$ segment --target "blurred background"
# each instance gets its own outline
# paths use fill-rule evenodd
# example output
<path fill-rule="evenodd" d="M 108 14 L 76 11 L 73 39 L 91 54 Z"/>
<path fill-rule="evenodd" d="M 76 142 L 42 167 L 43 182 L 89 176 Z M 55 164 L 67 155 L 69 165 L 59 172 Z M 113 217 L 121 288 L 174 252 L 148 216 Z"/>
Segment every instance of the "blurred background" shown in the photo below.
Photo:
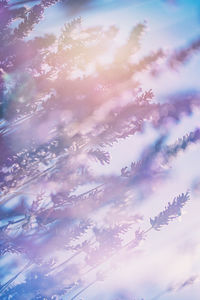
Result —
<path fill-rule="evenodd" d="M 148 228 L 150 216 L 156 215 L 164 209 L 170 199 L 183 192 L 190 191 L 191 199 L 182 216 L 159 232 L 150 232 L 148 237 L 134 253 L 135 254 L 124 258 L 124 263 L 117 267 L 113 266 L 113 273 L 105 280 L 97 283 L 84 291 L 77 300 L 154 300 L 158 299 L 169 300 L 199 300 L 200 290 L 200 237 L 199 233 L 200 223 L 199 215 L 200 207 L 200 192 L 199 188 L 200 178 L 199 164 L 200 160 L 200 147 L 198 144 L 183 151 L 168 167 L 171 175 L 161 183 L 155 184 L 153 195 L 146 201 L 136 204 L 137 211 L 144 216 L 143 227 Z M 161 48 L 170 57 L 189 47 L 195 42 L 200 43 L 200 0 L 67 0 L 63 0 L 54 6 L 47 8 L 43 19 L 27 39 L 46 34 L 58 35 L 64 24 L 76 18 L 81 16 L 83 27 L 98 26 L 108 27 L 114 25 L 120 29 L 117 42 L 121 44 L 126 40 L 133 26 L 141 22 L 147 24 L 147 29 L 142 38 L 140 50 L 137 59 Z M 139 72 L 136 79 L 141 82 L 143 90 L 153 89 L 155 102 L 161 104 L 178 99 L 188 99 L 199 95 L 200 81 L 200 58 L 198 46 L 181 60 L 160 61 L 157 68 L 152 71 Z M 105 166 L 93 161 L 90 167 L 96 175 L 119 175 L 122 168 L 134 161 L 138 161 L 143 154 L 143 150 L 154 144 L 161 135 L 165 133 L 162 128 L 156 128 L 147 123 L 144 127 L 143 132 L 130 137 L 106 148 L 111 154 L 110 164 Z M 195 109 L 189 114 L 183 114 L 181 121 L 167 124 L 167 130 L 166 144 L 173 144 L 181 137 L 200 127 L 200 109 Z M 10 2 L 12 9 L 25 5 L 31 7 L 40 1 L 13 1 Z M 81 189 L 75 193 L 80 193 L 86 191 Z M 2 265 L 6 264 L 4 259 Z"/>

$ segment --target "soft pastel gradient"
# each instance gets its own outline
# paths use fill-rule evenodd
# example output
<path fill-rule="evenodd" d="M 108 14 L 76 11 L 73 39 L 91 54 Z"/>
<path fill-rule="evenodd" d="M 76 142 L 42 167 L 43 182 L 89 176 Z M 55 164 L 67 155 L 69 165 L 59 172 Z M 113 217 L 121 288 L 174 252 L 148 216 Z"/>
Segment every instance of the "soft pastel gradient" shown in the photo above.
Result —
<path fill-rule="evenodd" d="M 200 97 L 199 93 L 200 63 L 199 1 L 174 0 L 70 1 L 45 0 L 20 2 L 14 1 L 0 1 L 0 98 L 0 249 L 0 299 L 31 300 L 41 299 L 98 300 L 199 300 L 200 262 L 199 210 L 200 180 L 199 165 L 200 145 Z"/>

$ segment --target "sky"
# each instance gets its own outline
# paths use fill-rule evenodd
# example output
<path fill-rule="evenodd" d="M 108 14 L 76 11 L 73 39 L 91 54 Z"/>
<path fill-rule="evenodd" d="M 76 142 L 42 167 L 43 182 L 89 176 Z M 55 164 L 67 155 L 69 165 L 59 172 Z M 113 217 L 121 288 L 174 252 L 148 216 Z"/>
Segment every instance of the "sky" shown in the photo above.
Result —
<path fill-rule="evenodd" d="M 128 293 L 127 300 L 199 300 L 200 290 L 199 280 L 200 276 L 200 248 L 199 231 L 200 221 L 199 217 L 200 205 L 199 199 L 200 193 L 198 189 L 193 187 L 200 179 L 199 167 L 200 145 L 196 144 L 181 154 L 169 164 L 169 178 L 155 185 L 155 194 L 149 197 L 147 201 L 139 203 L 134 208 L 139 213 L 141 212 L 144 216 L 143 228 L 149 228 L 149 216 L 154 216 L 164 209 L 168 202 L 176 196 L 189 190 L 191 194 L 191 200 L 185 209 L 182 216 L 160 232 L 152 231 L 136 252 L 120 264 L 120 260 L 113 266 L 113 270 L 106 280 L 92 286 L 82 294 L 80 300 L 119 300 L 111 297 L 113 294 Z M 140 22 L 146 22 L 148 29 L 142 40 L 141 55 L 147 54 L 160 48 L 164 49 L 167 53 L 185 46 L 200 36 L 200 0 L 179 0 L 175 1 L 149 0 L 127 0 L 115 1 L 94 1 L 94 6 L 79 11 L 72 16 L 59 5 L 48 9 L 45 18 L 36 28 L 34 32 L 35 36 L 50 33 L 58 34 L 64 23 L 78 16 L 82 17 L 83 26 L 101 25 L 105 26 L 116 25 L 120 28 L 120 42 L 125 40 L 132 27 Z M 168 96 L 179 92 L 198 91 L 200 82 L 200 55 L 197 53 L 183 66 L 176 70 L 165 70 L 155 78 L 147 72 L 142 74 L 137 78 L 141 81 L 144 90 L 152 89 L 154 93 L 156 102 L 164 103 Z M 111 154 L 111 162 L 109 166 L 103 166 L 98 163 L 91 163 L 94 174 L 120 174 L 121 168 L 140 158 L 144 148 L 152 145 L 156 140 L 161 132 L 159 128 L 155 129 L 147 123 L 142 134 L 138 133 L 116 144 L 111 148 L 107 147 Z M 191 116 L 183 115 L 182 121 L 172 125 L 167 138 L 167 144 L 172 144 L 179 138 L 200 126 L 200 111 L 196 110 Z M 179 290 L 178 286 L 188 278 L 198 275 L 197 283 Z M 173 292 L 166 292 L 169 286 L 174 286 Z"/>
<path fill-rule="evenodd" d="M 122 265 L 112 273 L 111 278 L 90 288 L 82 296 L 84 300 L 111 300 L 111 294 L 118 291 L 129 290 L 131 296 L 135 295 L 135 299 L 151 300 L 155 299 L 170 300 L 199 300 L 200 287 L 198 282 L 179 291 L 175 288 L 173 292 L 165 293 L 166 289 L 171 285 L 178 285 L 192 275 L 200 274 L 200 268 L 199 257 L 200 253 L 199 228 L 200 224 L 199 217 L 200 204 L 199 204 L 199 191 L 191 190 L 192 199 L 180 220 L 176 221 L 161 232 L 153 232 L 143 244 L 136 255 L 127 259 L 126 264 Z M 122 40 L 127 36 L 133 25 L 145 21 L 148 25 L 148 30 L 143 39 L 142 46 L 142 53 L 147 53 L 161 47 L 169 51 L 185 46 L 200 35 L 200 1 L 178 1 L 170 4 L 159 0 L 144 1 L 119 1 L 119 6 L 113 1 L 99 1 L 97 8 L 82 12 L 83 23 L 87 26 L 100 25 L 108 26 L 115 24 L 120 28 Z M 168 200 L 192 187 L 196 178 L 199 178 L 199 155 L 200 145 L 188 149 L 187 153 L 183 153 L 170 165 L 171 178 L 155 188 L 155 194 L 149 199 L 147 203 L 138 205 L 137 209 L 143 213 L 148 224 L 149 216 L 158 214 L 164 207 Z M 162 102 L 169 93 L 175 93 L 179 91 L 198 90 L 200 81 L 200 56 L 196 55 L 184 66 L 173 72 L 164 72 L 155 80 L 148 74 L 141 74 L 141 80 L 146 89 L 152 88 L 158 101 Z M 93 164 L 94 171 L 98 173 L 119 173 L 122 166 L 138 159 L 142 152 L 143 147 L 150 145 L 154 142 L 158 134 L 155 129 L 147 126 L 143 135 L 137 134 L 120 143 L 115 145 L 111 151 L 111 163 L 109 168 Z M 191 116 L 183 116 L 183 121 L 175 125 L 169 135 L 168 140 L 169 144 L 174 142 L 180 137 L 194 129 L 200 125 L 200 114 L 198 110 Z M 54 26 L 49 28 L 53 32 L 61 25 L 55 19 Z M 49 18 L 54 18 L 53 14 L 49 9 Z"/>

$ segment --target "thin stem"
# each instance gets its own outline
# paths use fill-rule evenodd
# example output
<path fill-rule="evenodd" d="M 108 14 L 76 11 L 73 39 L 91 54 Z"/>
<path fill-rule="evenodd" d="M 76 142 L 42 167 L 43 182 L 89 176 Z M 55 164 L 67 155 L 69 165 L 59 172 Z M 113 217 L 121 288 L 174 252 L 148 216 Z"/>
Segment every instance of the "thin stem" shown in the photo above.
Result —
<path fill-rule="evenodd" d="M 71 300 L 74 300 L 76 298 L 91 286 L 98 281 L 96 280 L 90 283 L 76 294 L 76 295 L 71 298 Z"/>
<path fill-rule="evenodd" d="M 60 264 L 52 268 L 48 274 L 49 274 L 55 270 L 63 266 L 72 260 L 72 259 L 80 254 L 82 250 L 78 251 L 80 252 L 77 252 L 74 254 L 69 258 Z"/>
<path fill-rule="evenodd" d="M 22 1 L 15 2 L 9 5 L 11 7 L 23 4 L 35 2 L 39 2 L 39 0 L 20 0 Z"/>
<path fill-rule="evenodd" d="M 1 228 L 0 226 L 0 230 L 3 230 L 1 229 L 8 227 L 6 226 L 11 225 L 19 223 L 27 219 L 26 217 L 15 221 L 9 221 L 7 224 L 2 226 Z"/>
<path fill-rule="evenodd" d="M 25 267 L 21 270 L 14 276 L 3 285 L 0 287 L 0 293 L 1 295 L 3 291 L 4 292 L 9 286 L 9 285 L 15 281 L 17 277 L 30 267 L 32 264 L 33 263 L 29 262 L 24 266 Z"/>
<path fill-rule="evenodd" d="M 75 257 L 82 253 L 83 250 L 82 249 L 80 250 L 75 253 L 69 258 L 60 264 L 51 269 L 49 273 L 47 274 L 51 274 L 50 273 L 58 268 L 63 266 L 68 263 Z M 96 242 L 95 240 L 94 242 L 90 244 L 90 246 L 94 245 Z"/>

